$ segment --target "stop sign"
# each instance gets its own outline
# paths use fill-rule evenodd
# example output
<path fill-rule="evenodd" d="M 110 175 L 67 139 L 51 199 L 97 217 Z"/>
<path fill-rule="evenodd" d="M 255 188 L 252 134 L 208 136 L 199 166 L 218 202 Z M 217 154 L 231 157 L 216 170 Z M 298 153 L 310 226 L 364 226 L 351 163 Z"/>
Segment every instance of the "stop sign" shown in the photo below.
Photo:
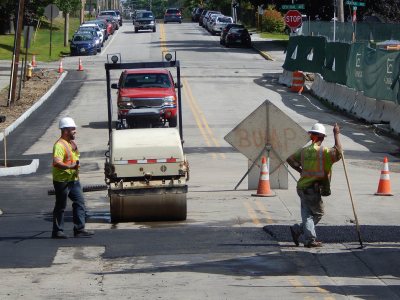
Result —
<path fill-rule="evenodd" d="M 296 10 L 290 10 L 284 15 L 285 24 L 292 29 L 295 29 L 301 26 L 302 24 L 302 16 L 300 12 Z"/>

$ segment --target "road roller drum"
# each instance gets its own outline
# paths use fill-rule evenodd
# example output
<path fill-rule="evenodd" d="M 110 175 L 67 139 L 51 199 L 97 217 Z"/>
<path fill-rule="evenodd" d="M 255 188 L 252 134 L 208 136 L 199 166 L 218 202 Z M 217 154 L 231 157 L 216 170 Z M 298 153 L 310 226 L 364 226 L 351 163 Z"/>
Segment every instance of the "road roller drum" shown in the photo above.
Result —
<path fill-rule="evenodd" d="M 128 221 L 159 221 L 163 220 L 174 221 L 179 221 L 186 220 L 187 214 L 186 199 L 187 187 L 183 188 L 160 189 L 131 190 L 119 191 L 117 192 L 111 191 L 110 199 L 111 215 L 112 216 L 111 221 L 112 223 Z"/>

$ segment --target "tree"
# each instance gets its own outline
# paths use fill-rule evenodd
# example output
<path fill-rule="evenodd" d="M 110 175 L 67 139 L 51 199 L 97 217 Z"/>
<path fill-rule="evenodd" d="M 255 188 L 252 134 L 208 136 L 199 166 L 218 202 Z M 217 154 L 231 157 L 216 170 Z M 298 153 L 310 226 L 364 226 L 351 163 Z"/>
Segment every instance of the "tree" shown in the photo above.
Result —
<path fill-rule="evenodd" d="M 35 25 L 39 19 L 43 16 L 45 7 L 53 2 L 52 0 L 25 0 L 25 23 L 31 25 Z"/>
<path fill-rule="evenodd" d="M 19 1 L 13 0 L 0 0 L 0 33 L 4 34 L 16 24 L 10 24 L 13 20 L 15 23 L 15 16 L 17 12 L 18 6 Z M 35 25 L 36 21 L 43 15 L 44 9 L 48 4 L 52 2 L 52 0 L 25 0 L 25 5 L 24 24 Z"/>
<path fill-rule="evenodd" d="M 400 4 L 398 0 L 385 0 L 379 1 L 367 0 L 366 3 L 365 15 L 376 15 L 384 19 L 385 22 L 392 23 L 400 23 Z"/>
<path fill-rule="evenodd" d="M 81 6 L 81 0 L 57 0 L 55 4 L 56 4 L 61 11 L 63 11 L 64 19 L 64 46 L 68 46 L 68 42 L 69 36 L 68 38 L 69 28 L 69 17 L 70 13 L 80 10 Z"/>

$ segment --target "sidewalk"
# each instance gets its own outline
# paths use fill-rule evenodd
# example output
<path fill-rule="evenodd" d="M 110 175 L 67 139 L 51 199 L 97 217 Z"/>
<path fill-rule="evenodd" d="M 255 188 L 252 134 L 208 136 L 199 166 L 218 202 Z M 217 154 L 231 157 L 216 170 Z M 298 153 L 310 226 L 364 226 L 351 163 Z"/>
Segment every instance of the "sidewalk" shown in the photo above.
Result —
<path fill-rule="evenodd" d="M 286 55 L 285 50 L 286 52 L 286 47 L 284 41 L 278 40 L 267 39 L 260 37 L 260 33 L 255 33 L 253 32 L 251 37 L 252 39 L 252 44 L 253 48 L 257 51 L 265 58 L 269 60 L 278 61 L 283 63 L 285 60 Z"/>
<path fill-rule="evenodd" d="M 10 77 L 11 61 L 1 60 L 0 63 L 0 90 L 4 89 L 4 88 L 9 86 Z"/>

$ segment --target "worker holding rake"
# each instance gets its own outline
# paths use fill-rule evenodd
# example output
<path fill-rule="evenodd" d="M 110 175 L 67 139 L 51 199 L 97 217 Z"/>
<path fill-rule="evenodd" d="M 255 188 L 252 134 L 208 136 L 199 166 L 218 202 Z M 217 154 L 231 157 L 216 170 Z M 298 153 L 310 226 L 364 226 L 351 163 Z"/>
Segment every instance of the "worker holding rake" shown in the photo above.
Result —
<path fill-rule="evenodd" d="M 308 132 L 311 140 L 311 144 L 298 150 L 287 159 L 287 163 L 301 175 L 297 185 L 297 192 L 301 201 L 301 211 L 302 223 L 290 226 L 291 235 L 296 246 L 299 246 L 299 237 L 303 235 L 305 247 L 313 248 L 322 246 L 321 242 L 317 241 L 315 227 L 321 219 L 324 214 L 324 209 L 322 196 L 330 196 L 330 183 L 331 171 L 333 164 L 341 159 L 342 147 L 339 137 L 340 129 L 336 123 L 333 128 L 335 144 L 332 148 L 325 147 L 321 145 L 326 135 L 326 131 L 324 125 L 316 122 Z"/>

